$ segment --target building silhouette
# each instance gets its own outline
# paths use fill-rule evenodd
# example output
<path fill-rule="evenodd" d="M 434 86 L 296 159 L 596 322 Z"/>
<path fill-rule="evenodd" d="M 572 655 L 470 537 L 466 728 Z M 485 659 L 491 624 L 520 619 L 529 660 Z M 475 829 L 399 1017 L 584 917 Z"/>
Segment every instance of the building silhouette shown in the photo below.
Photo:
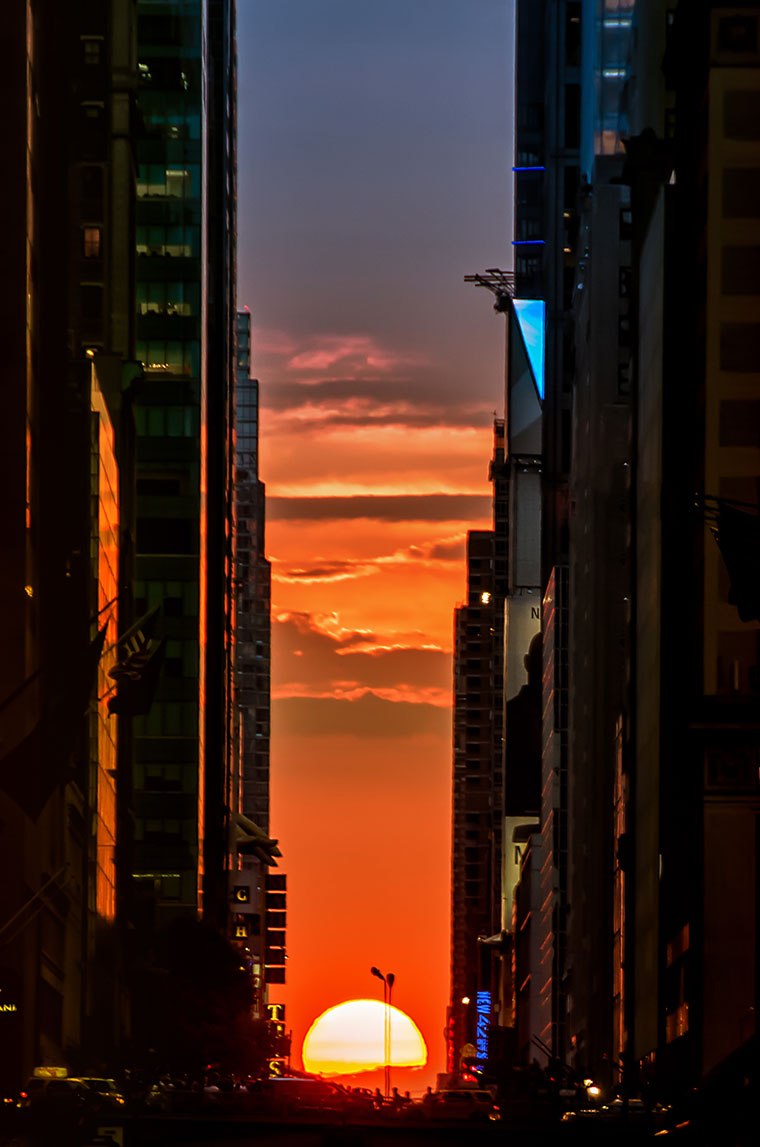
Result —
<path fill-rule="evenodd" d="M 14 167 L 0 194 L 8 223 L 3 241 L 2 318 L 8 353 L 0 401 L 0 440 L 3 474 L 0 622 L 4 655 L 0 679 L 0 853 L 5 874 L 0 893 L 0 987 L 4 1002 L 3 1078 L 20 1085 L 36 1064 L 57 1064 L 78 1071 L 140 1055 L 149 1044 L 149 1003 L 164 957 L 158 938 L 177 916 L 197 917 L 229 937 L 232 876 L 239 857 L 231 828 L 240 807 L 233 627 L 235 288 L 235 5 L 227 0 L 183 3 L 10 0 L 2 22 L 9 159 Z"/>
<path fill-rule="evenodd" d="M 592 1077 L 605 1092 L 676 1098 L 699 1088 L 707 1098 L 752 1076 L 757 1034 L 758 635 L 760 600 L 757 594 L 760 354 L 758 341 L 757 169 L 760 12 L 750 4 L 522 0 L 517 4 L 514 275 L 492 270 L 468 278 L 490 289 L 508 325 L 505 469 L 510 494 L 504 530 L 511 574 L 531 549 L 519 528 L 512 401 L 525 372 L 531 334 L 517 331 L 521 300 L 545 303 L 545 378 L 540 400 L 540 508 L 532 516 L 540 541 L 542 722 L 540 810 L 512 807 L 523 760 L 536 755 L 515 732 L 510 668 L 524 658 L 528 644 L 509 627 L 516 582 L 507 583 L 505 643 L 504 865 L 502 954 L 509 952 L 515 975 L 492 1018 L 493 1053 L 481 1065 L 485 1073 L 538 1059 L 557 1081 Z"/>

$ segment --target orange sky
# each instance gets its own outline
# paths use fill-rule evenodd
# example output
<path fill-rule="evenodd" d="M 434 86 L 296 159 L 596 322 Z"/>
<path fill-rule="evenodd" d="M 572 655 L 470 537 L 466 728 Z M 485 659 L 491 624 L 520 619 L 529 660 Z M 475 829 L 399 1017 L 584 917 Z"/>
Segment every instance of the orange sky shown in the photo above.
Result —
<path fill-rule="evenodd" d="M 368 974 L 372 964 L 397 975 L 394 1002 L 413 1017 L 429 1046 L 430 1062 L 427 1071 L 398 1070 L 393 1079 L 403 1089 L 421 1090 L 444 1068 L 443 1038 L 449 974 L 449 906 L 452 612 L 464 589 L 464 542 L 468 528 L 490 525 L 487 474 L 490 443 L 489 428 L 440 430 L 427 436 L 390 424 L 365 434 L 360 426 L 322 437 L 320 419 L 302 429 L 298 439 L 298 467 L 293 467 L 293 434 L 283 420 L 265 410 L 262 417 L 262 469 L 275 518 L 268 523 L 267 548 L 273 564 L 272 824 L 284 850 L 283 869 L 288 873 L 288 985 L 283 993 L 299 1065 L 302 1039 L 318 1013 L 346 999 L 382 994 L 382 985 Z M 443 486 L 446 494 L 476 494 L 469 519 L 429 517 L 446 511 L 446 501 L 432 492 Z M 386 518 L 331 516 L 352 513 L 349 498 L 372 489 Z M 420 494 L 411 507 L 402 494 L 398 510 L 384 494 L 397 491 Z M 287 513 L 302 512 L 303 518 L 277 518 L 280 496 L 288 498 Z M 456 454 L 454 466 L 445 466 L 445 444 Z"/>
<path fill-rule="evenodd" d="M 267 552 L 272 562 L 272 831 L 280 839 L 288 882 L 287 985 L 271 995 L 286 1004 L 296 1066 L 309 1025 L 324 1010 L 347 999 L 382 997 L 382 983 L 370 976 L 371 965 L 396 975 L 393 1002 L 418 1024 L 431 1054 L 427 1070 L 393 1080 L 402 1089 L 422 1090 L 444 1066 L 443 1032 L 449 987 L 451 724 L 451 657 L 453 610 L 465 592 L 464 546 L 467 530 L 491 526 L 489 466 L 493 414 L 503 405 L 503 323 L 493 314 L 489 295 L 463 283 L 463 275 L 508 262 L 509 0 L 248 0 L 239 6 L 239 298 L 253 313 L 253 373 L 261 382 L 260 473 L 267 486 Z"/>

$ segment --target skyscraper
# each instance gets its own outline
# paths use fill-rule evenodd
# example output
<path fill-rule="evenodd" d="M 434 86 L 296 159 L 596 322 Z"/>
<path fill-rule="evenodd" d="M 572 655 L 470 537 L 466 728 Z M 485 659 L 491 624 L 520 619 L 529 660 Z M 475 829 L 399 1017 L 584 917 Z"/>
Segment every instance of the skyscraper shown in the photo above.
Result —
<path fill-rule="evenodd" d="M 267 902 L 266 881 L 267 859 L 274 859 L 264 845 L 269 833 L 269 763 L 271 647 L 271 569 L 265 554 L 265 489 L 258 472 L 258 380 L 251 378 L 251 315 L 246 311 L 237 315 L 237 365 L 235 391 L 236 452 L 235 487 L 236 526 L 235 537 L 235 623 L 238 738 L 239 748 L 240 804 L 236 838 L 240 852 L 239 873 L 234 880 L 248 889 L 250 908 L 244 909 L 236 924 L 243 929 L 239 938 L 251 961 L 258 1013 L 263 1014 L 267 982 L 281 982 L 284 978 L 284 962 L 275 970 L 267 968 Z"/>
<path fill-rule="evenodd" d="M 448 1071 L 460 1072 L 462 1051 L 468 1044 L 476 1048 L 477 1058 L 484 1061 L 487 1055 L 487 1031 L 500 1012 L 502 991 L 500 955 L 502 935 L 501 878 L 504 785 L 503 772 L 503 645 L 506 549 L 502 544 L 505 488 L 502 479 L 504 448 L 504 423 L 496 422 L 492 474 L 494 482 L 494 523 L 498 530 L 469 532 L 467 542 L 467 601 L 455 611 L 453 763 L 451 991 L 447 1031 Z"/>
<path fill-rule="evenodd" d="M 3 992 L 12 1016 L 3 1040 L 4 1078 L 20 1081 L 36 1062 L 96 1058 L 123 1039 L 119 914 L 122 893 L 116 864 L 123 795 L 118 777 L 121 730 L 107 703 L 114 697 L 118 633 L 130 610 L 121 588 L 129 542 L 129 515 L 123 516 L 124 476 L 131 473 L 129 422 L 134 365 L 131 222 L 133 171 L 123 128 L 130 119 L 134 73 L 131 0 L 61 6 L 38 1 L 8 4 L 3 24 L 9 153 L 15 170 L 2 189 L 6 227 L 3 270 L 3 318 L 7 317 L 8 368 L 2 389 L 3 518 L 0 605 L 4 657 L 0 690 L 0 801 L 2 805 L 0 848 L 5 873 L 0 908 Z"/>
<path fill-rule="evenodd" d="M 231 693 L 232 462 L 231 441 L 234 358 L 234 5 L 226 3 L 138 1 L 139 110 L 136 230 L 138 334 L 137 353 L 147 376 L 137 408 L 137 611 L 160 607 L 165 638 L 164 667 L 154 706 L 135 726 L 135 873 L 157 896 L 159 920 L 200 907 L 220 924 L 227 901 L 227 811 L 233 712 Z"/>

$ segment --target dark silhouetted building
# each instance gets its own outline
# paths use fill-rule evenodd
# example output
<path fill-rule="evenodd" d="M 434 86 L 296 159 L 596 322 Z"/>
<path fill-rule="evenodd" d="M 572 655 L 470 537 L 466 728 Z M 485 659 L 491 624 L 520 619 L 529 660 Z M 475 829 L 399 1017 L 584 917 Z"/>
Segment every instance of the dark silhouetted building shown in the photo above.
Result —
<path fill-rule="evenodd" d="M 502 479 L 504 455 L 503 423 L 496 423 L 491 476 L 494 483 L 494 520 L 498 530 L 469 532 L 467 543 L 467 602 L 455 611 L 454 702 L 451 991 L 447 1030 L 448 1072 L 460 1071 L 462 1050 L 468 1043 L 476 1048 L 478 1060 L 486 1060 L 488 1031 L 501 1011 L 501 975 L 502 923 L 501 882 L 504 784 L 503 765 L 504 712 L 503 639 L 507 555 L 503 532 L 506 489 Z"/>
<path fill-rule="evenodd" d="M 284 981 L 284 963 L 267 971 L 266 928 L 267 869 L 273 856 L 264 843 L 269 838 L 270 687 L 271 677 L 271 568 L 265 554 L 265 486 L 259 478 L 259 383 L 251 377 L 251 314 L 245 310 L 237 315 L 237 356 L 235 394 L 236 455 L 235 497 L 236 515 L 235 550 L 235 625 L 240 804 L 237 838 L 241 847 L 233 875 L 236 885 L 244 884 L 249 890 L 251 908 L 239 913 L 243 918 L 234 920 L 234 936 L 250 959 L 254 977 L 257 1011 L 263 1016 L 267 983 Z M 284 884 L 276 893 L 284 896 Z M 262 842 L 257 849 L 256 838 Z"/>
<path fill-rule="evenodd" d="M 0 401 L 0 430 L 3 482 L 0 605 L 3 657 L 0 672 L 0 857 L 4 874 L 0 896 L 0 974 L 5 1010 L 1 1070 L 10 1090 L 42 1062 L 82 1066 L 121 1049 L 128 1031 L 121 952 L 126 891 L 118 867 L 124 809 L 122 725 L 109 711 L 119 685 L 112 673 L 120 657 L 119 633 L 129 622 L 129 595 L 122 592 L 130 545 L 129 488 L 132 473 L 131 388 L 140 371 L 134 361 L 133 163 L 125 128 L 132 122 L 136 65 L 133 49 L 134 3 L 124 0 L 98 5 L 10 1 L 2 16 L 8 172 L 0 193 L 6 225 L 2 248 L 2 322 L 7 355 Z"/>

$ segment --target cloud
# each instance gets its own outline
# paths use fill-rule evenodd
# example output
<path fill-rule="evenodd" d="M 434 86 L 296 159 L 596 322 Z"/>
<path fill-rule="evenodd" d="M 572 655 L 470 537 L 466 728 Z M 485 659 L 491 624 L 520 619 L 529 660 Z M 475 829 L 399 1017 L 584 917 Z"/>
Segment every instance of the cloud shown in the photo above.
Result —
<path fill-rule="evenodd" d="M 312 336 L 310 343 L 288 358 L 284 366 L 289 371 L 299 371 L 327 370 L 339 365 L 355 374 L 367 370 L 374 372 L 394 370 L 401 366 L 424 365 L 427 360 L 423 356 L 382 347 L 372 335 L 334 334 Z"/>
<path fill-rule="evenodd" d="M 418 704 L 449 709 L 451 704 L 451 661 L 449 652 L 425 640 L 421 634 L 394 635 L 385 639 L 370 631 L 344 629 L 336 615 L 314 615 L 293 612 L 279 614 L 274 620 L 272 630 L 273 652 L 272 695 L 278 700 L 309 697 L 318 700 L 332 699 L 355 703 L 370 695 L 392 704 Z"/>
<path fill-rule="evenodd" d="M 343 560 L 345 561 L 319 562 L 306 568 L 276 569 L 273 573 L 274 578 L 280 582 L 286 582 L 306 584 L 343 581 L 348 579 L 369 576 L 379 571 L 376 564 L 363 561 Z"/>
<path fill-rule="evenodd" d="M 308 379 L 297 382 L 279 382 L 262 387 L 262 410 L 266 412 L 270 432 L 285 432 L 289 427 L 305 429 L 312 424 L 324 431 L 325 427 L 378 426 L 396 426 L 416 428 L 450 426 L 455 427 L 490 426 L 494 415 L 492 404 L 474 401 L 470 395 L 463 396 L 462 387 L 454 394 L 445 394 L 429 371 L 421 377 Z"/>
<path fill-rule="evenodd" d="M 436 560 L 460 562 L 465 560 L 466 554 L 466 533 L 462 533 L 456 537 L 437 543 L 430 547 L 429 553 L 429 557 Z"/>
<path fill-rule="evenodd" d="M 292 697 L 279 700 L 273 712 L 273 733 L 276 737 L 281 730 L 292 735 L 313 736 L 352 735 L 365 739 L 382 739 L 429 734 L 444 736 L 450 735 L 451 715 L 447 709 L 435 705 L 387 699 L 368 692 L 353 700 L 338 699 L 331 697 Z M 359 755 L 356 765 L 361 768 Z"/>
<path fill-rule="evenodd" d="M 429 705 L 450 710 L 452 705 L 451 690 L 430 687 L 423 689 L 403 684 L 397 686 L 381 687 L 370 689 L 355 682 L 335 682 L 330 690 L 311 690 L 298 682 L 283 686 L 277 690 L 276 698 L 278 705 L 282 700 L 300 698 L 339 700 L 354 702 L 370 697 L 396 704 Z"/>
<path fill-rule="evenodd" d="M 490 517 L 492 501 L 490 495 L 462 494 L 432 494 L 410 495 L 365 495 L 321 497 L 317 496 L 307 497 L 267 496 L 267 515 L 270 520 L 357 519 L 368 519 L 392 521 L 420 521 L 465 522 L 478 521 Z"/>
<path fill-rule="evenodd" d="M 464 554 L 464 534 L 454 539 L 421 546 L 411 545 L 392 554 L 378 555 L 371 558 L 331 560 L 317 559 L 314 564 L 306 567 L 284 568 L 276 557 L 272 557 L 274 581 L 281 583 L 309 584 L 342 581 L 370 576 L 382 572 L 383 567 L 411 565 L 417 566 L 421 563 L 432 564 L 459 562 Z"/>

